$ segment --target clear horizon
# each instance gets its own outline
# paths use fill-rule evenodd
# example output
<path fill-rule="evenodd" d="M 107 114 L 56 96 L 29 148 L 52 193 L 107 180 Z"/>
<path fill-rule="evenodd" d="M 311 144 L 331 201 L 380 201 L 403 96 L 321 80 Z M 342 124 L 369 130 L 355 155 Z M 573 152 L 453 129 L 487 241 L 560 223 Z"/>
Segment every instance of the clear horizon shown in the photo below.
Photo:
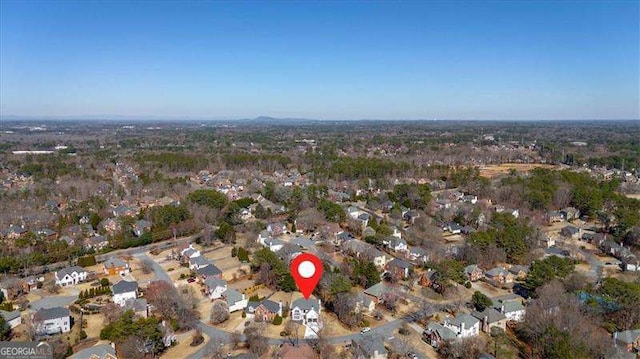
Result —
<path fill-rule="evenodd" d="M 502 120 L 506 121 L 640 119 L 640 3 L 636 1 L 588 2 L 333 2 L 75 2 L 1 1 L 0 6 L 0 119 L 78 119 L 221 120 L 252 119 L 260 116 L 325 120 Z"/>

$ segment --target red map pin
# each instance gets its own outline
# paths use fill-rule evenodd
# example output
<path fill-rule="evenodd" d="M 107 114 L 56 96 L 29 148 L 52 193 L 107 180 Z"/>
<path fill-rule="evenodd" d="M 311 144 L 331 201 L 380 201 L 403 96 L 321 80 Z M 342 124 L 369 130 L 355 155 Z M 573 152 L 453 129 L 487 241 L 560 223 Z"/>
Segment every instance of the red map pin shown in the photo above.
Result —
<path fill-rule="evenodd" d="M 300 291 L 303 295 L 305 299 L 309 298 L 321 278 L 323 269 L 322 263 L 318 257 L 309 253 L 302 253 L 294 258 L 291 262 L 290 267 L 291 274 L 295 281 Z"/>

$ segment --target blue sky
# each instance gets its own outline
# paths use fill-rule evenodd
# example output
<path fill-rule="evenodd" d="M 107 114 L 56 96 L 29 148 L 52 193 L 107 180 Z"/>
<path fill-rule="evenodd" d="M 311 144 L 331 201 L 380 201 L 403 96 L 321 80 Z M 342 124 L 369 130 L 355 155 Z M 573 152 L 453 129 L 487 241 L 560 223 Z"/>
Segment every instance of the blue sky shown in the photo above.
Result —
<path fill-rule="evenodd" d="M 525 1 L 469 2 L 229 2 L 19 1 L 1 0 L 0 5 L 0 116 L 117 116 L 221 119 L 266 116 L 332 119 L 639 119 L 640 3 L 636 1 L 542 2 Z"/>

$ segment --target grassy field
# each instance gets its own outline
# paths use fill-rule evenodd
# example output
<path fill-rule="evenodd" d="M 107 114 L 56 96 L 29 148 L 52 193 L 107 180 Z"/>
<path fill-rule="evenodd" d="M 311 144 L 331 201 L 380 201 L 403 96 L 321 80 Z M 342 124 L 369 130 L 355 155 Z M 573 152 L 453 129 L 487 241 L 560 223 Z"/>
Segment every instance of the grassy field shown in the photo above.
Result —
<path fill-rule="evenodd" d="M 539 168 L 556 169 L 557 167 L 552 165 L 546 164 L 531 164 L 509 163 L 504 163 L 506 164 L 484 166 L 480 168 L 480 176 L 484 177 L 491 178 L 503 175 L 508 174 L 511 169 L 514 169 L 518 172 L 527 172 L 535 168 Z"/>

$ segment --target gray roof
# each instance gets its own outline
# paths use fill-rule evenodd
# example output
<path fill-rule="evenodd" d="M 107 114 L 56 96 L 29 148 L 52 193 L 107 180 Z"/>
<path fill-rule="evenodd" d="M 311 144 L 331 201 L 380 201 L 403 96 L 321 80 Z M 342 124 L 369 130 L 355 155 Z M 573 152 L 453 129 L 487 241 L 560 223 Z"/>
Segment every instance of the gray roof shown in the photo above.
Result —
<path fill-rule="evenodd" d="M 477 264 L 473 264 L 469 265 L 464 268 L 464 272 L 467 274 L 470 274 L 477 269 L 479 269 L 479 268 Z"/>
<path fill-rule="evenodd" d="M 509 300 L 505 301 L 494 301 L 493 306 L 496 310 L 500 310 L 503 305 L 504 309 L 503 313 L 508 313 L 517 312 L 525 309 L 524 305 L 518 300 Z"/>
<path fill-rule="evenodd" d="M 71 276 L 74 272 L 79 274 L 80 273 L 85 272 L 87 271 L 83 268 L 79 266 L 73 266 L 61 269 L 56 272 L 56 277 L 60 279 L 64 278 L 67 274 Z"/>
<path fill-rule="evenodd" d="M 70 317 L 70 313 L 67 308 L 59 307 L 55 307 L 51 308 L 43 308 L 37 311 L 35 315 L 37 316 L 38 320 L 48 320 L 66 317 Z"/>
<path fill-rule="evenodd" d="M 147 300 L 143 298 L 130 298 L 125 301 L 125 309 L 132 309 L 136 312 L 141 311 L 146 311 L 147 309 Z"/>
<path fill-rule="evenodd" d="M 112 286 L 112 292 L 115 296 L 115 294 L 119 294 L 133 292 L 137 291 L 138 287 L 138 283 L 134 281 L 135 282 L 131 282 L 123 280 Z"/>
<path fill-rule="evenodd" d="M 293 302 L 291 306 L 292 309 L 297 307 L 305 311 L 310 311 L 308 310 L 314 309 L 315 312 L 319 312 L 320 304 L 320 303 L 319 299 L 313 297 L 309 297 L 309 299 L 300 298 L 294 301 Z"/>
<path fill-rule="evenodd" d="M 285 241 L 284 243 L 282 240 L 275 238 L 269 237 L 265 239 L 264 238 L 264 243 L 269 246 L 282 245 L 284 245 Z"/>
<path fill-rule="evenodd" d="M 364 293 L 375 297 L 378 298 L 382 297 L 383 294 L 388 292 L 392 290 L 383 283 L 384 282 L 380 282 L 364 290 Z"/>
<path fill-rule="evenodd" d="M 227 304 L 230 306 L 235 304 L 243 299 L 243 295 L 241 293 L 234 289 L 227 289 L 222 295 L 226 298 Z"/>
<path fill-rule="evenodd" d="M 394 237 L 392 237 L 390 243 L 392 247 L 396 247 L 399 245 L 407 245 L 407 242 L 404 240 L 400 238 Z"/>
<path fill-rule="evenodd" d="M 476 311 L 472 312 L 471 315 L 481 321 L 483 321 L 486 316 L 487 318 L 487 323 L 490 324 L 498 322 L 506 319 L 506 316 L 495 309 L 493 308 L 487 307 L 489 308 L 485 308 L 482 312 Z"/>
<path fill-rule="evenodd" d="M 218 287 L 225 287 L 227 286 L 227 282 L 225 280 L 219 279 L 215 277 L 208 277 L 204 282 L 205 285 L 211 289 L 214 289 Z"/>
<path fill-rule="evenodd" d="M 487 277 L 488 276 L 495 277 L 501 275 L 506 275 L 507 273 L 507 272 L 504 268 L 500 267 L 496 267 L 486 272 Z"/>
<path fill-rule="evenodd" d="M 630 330 L 619 332 L 615 332 L 614 335 L 617 341 L 622 343 L 629 344 L 633 343 L 640 338 L 640 329 L 635 329 L 637 330 Z"/>
<path fill-rule="evenodd" d="M 456 317 L 451 320 L 447 321 L 451 324 L 457 327 L 460 327 L 464 322 L 465 328 L 469 328 L 473 326 L 477 323 L 479 322 L 479 320 L 471 315 L 466 313 Z"/>
<path fill-rule="evenodd" d="M 455 332 L 441 324 L 435 322 L 431 322 L 426 329 L 432 332 L 436 332 L 443 340 L 453 340 L 457 338 L 457 336 Z"/>
<path fill-rule="evenodd" d="M 96 345 L 79 351 L 71 356 L 70 358 L 75 359 L 89 359 L 93 356 L 101 359 L 107 357 L 107 355 L 112 355 L 114 358 L 116 355 L 115 349 L 109 344 L 102 344 Z"/>
<path fill-rule="evenodd" d="M 397 258 L 395 258 L 386 265 L 391 266 L 392 266 L 405 269 L 408 268 L 412 268 L 412 264 L 409 263 L 401 259 Z"/>
<path fill-rule="evenodd" d="M 382 340 L 379 340 L 370 336 L 367 336 L 360 341 L 356 342 L 358 347 L 359 347 L 369 356 L 373 356 L 376 352 L 380 355 L 384 355 L 388 354 L 386 349 Z"/>
<path fill-rule="evenodd" d="M 189 263 L 192 265 L 196 265 L 200 267 L 211 265 L 211 263 L 208 259 L 203 256 L 196 256 L 198 257 L 193 257 L 189 259 Z"/>
<path fill-rule="evenodd" d="M 280 309 L 280 304 L 271 300 L 264 300 L 260 303 L 263 305 L 271 312 L 273 313 L 277 313 Z"/>
<path fill-rule="evenodd" d="M 290 242 L 291 244 L 303 247 L 308 247 L 306 248 L 312 247 L 316 244 L 311 240 L 309 238 L 303 237 L 296 237 L 290 240 Z"/>
<path fill-rule="evenodd" d="M 197 270 L 197 274 L 207 276 L 212 276 L 221 275 L 222 271 L 216 266 L 213 264 L 211 264 Z"/>
<path fill-rule="evenodd" d="M 107 268 L 118 267 L 126 267 L 126 262 L 120 258 L 118 257 L 111 257 L 104 262 L 104 266 Z"/>
<path fill-rule="evenodd" d="M 7 323 L 8 322 L 17 318 L 20 317 L 20 312 L 17 310 L 12 311 L 8 311 L 0 310 L 0 314 L 4 319 Z"/>

